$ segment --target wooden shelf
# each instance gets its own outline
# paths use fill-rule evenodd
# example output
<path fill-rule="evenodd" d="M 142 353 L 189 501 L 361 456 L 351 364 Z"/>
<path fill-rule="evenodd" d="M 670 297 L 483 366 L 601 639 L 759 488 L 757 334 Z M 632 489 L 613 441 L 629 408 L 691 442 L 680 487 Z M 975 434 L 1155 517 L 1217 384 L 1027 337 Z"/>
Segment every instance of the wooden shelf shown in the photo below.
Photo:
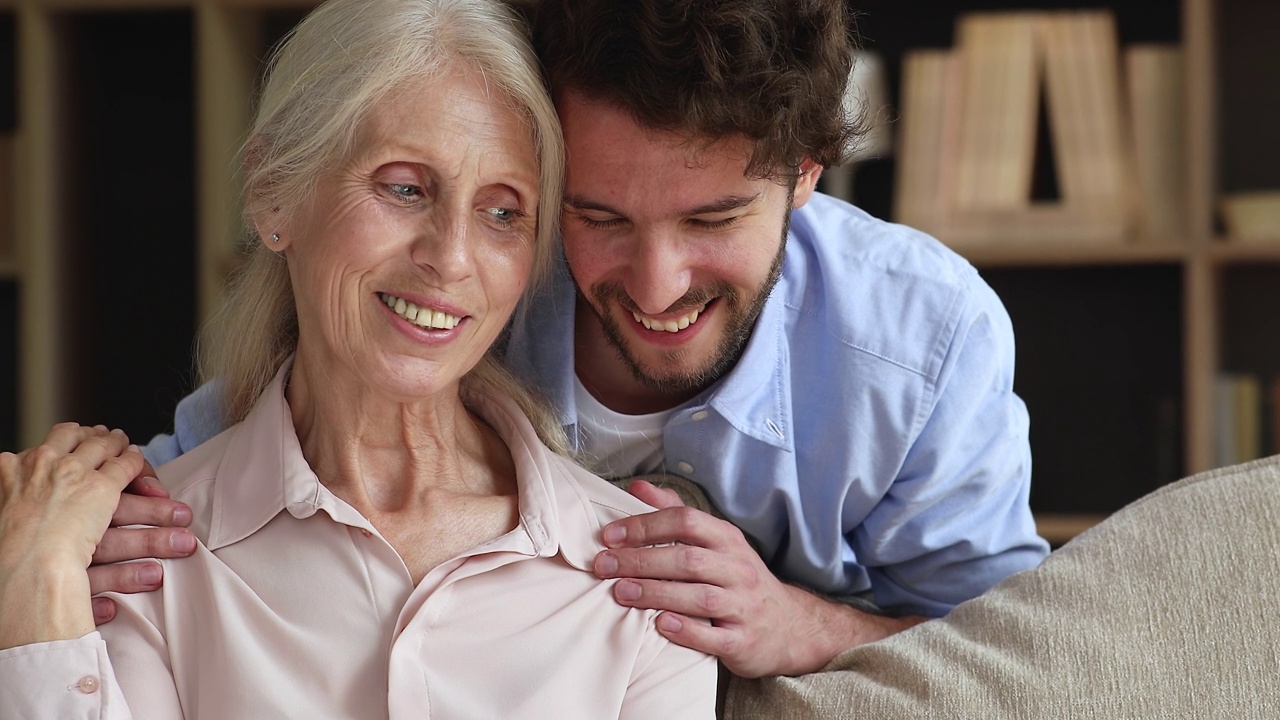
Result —
<path fill-rule="evenodd" d="M 1266 263 L 1280 262 L 1280 240 L 1272 242 L 1258 241 L 1236 241 L 1223 239 L 1210 244 L 1208 255 L 1216 264 Z"/>

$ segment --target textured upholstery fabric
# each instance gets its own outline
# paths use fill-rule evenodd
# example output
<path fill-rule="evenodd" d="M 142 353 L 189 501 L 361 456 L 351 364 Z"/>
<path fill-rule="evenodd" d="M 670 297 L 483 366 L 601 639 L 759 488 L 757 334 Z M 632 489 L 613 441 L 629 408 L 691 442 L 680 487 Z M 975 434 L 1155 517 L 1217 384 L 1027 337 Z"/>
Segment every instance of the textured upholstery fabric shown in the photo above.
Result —
<path fill-rule="evenodd" d="M 732 679 L 724 714 L 731 719 L 877 718 L 1280 718 L 1280 471 L 1280 456 L 1190 477 L 1149 494 L 1051 554 L 1039 568 L 1019 573 L 947 615 L 880 642 L 846 651 L 822 672 L 798 678 Z"/>

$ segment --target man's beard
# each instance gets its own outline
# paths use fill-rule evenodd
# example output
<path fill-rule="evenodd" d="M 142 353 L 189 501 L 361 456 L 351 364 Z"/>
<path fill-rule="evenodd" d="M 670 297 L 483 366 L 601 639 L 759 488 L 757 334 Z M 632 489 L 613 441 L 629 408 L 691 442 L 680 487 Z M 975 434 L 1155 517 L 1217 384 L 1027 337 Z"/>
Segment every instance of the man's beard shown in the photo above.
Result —
<path fill-rule="evenodd" d="M 678 369 L 664 373 L 645 367 L 631 351 L 624 333 L 612 315 L 601 311 L 615 304 L 630 311 L 636 309 L 620 282 L 601 283 L 592 289 L 589 305 L 599 321 L 608 342 L 631 372 L 635 380 L 651 390 L 665 394 L 681 394 L 704 389 L 725 375 L 738 361 L 769 296 L 780 277 L 785 252 L 789 218 L 788 212 L 784 221 L 781 241 L 767 277 L 748 302 L 730 285 L 722 281 L 692 290 L 674 303 L 665 312 L 677 313 L 700 307 L 713 298 L 723 305 L 721 310 L 728 313 L 725 329 L 715 352 L 709 362 L 700 368 Z M 690 353 L 685 348 L 668 351 L 665 358 L 678 366 Z"/>

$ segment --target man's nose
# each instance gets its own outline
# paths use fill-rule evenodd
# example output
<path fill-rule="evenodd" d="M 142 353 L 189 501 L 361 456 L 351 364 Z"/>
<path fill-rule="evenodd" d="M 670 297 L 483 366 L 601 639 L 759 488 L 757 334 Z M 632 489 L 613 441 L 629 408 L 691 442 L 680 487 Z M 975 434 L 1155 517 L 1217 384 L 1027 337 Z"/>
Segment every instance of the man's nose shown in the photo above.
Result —
<path fill-rule="evenodd" d="M 650 315 L 657 315 L 663 313 L 687 293 L 690 288 L 691 271 L 680 243 L 674 239 L 659 237 L 647 237 L 642 239 L 632 256 L 624 284 L 625 290 L 641 312 Z"/>

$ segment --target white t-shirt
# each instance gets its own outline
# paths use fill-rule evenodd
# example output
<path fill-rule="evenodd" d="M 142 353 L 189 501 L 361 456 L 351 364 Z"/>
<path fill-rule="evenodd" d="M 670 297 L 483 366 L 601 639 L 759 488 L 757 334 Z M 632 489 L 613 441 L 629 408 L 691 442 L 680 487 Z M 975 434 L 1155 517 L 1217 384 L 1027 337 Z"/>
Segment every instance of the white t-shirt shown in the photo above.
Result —
<path fill-rule="evenodd" d="M 579 428 L 582 434 L 582 453 L 578 460 L 595 473 L 606 478 L 625 478 L 659 471 L 664 463 L 663 428 L 676 409 L 641 415 L 627 415 L 616 412 L 601 404 L 582 384 L 575 375 L 574 381 Z"/>

